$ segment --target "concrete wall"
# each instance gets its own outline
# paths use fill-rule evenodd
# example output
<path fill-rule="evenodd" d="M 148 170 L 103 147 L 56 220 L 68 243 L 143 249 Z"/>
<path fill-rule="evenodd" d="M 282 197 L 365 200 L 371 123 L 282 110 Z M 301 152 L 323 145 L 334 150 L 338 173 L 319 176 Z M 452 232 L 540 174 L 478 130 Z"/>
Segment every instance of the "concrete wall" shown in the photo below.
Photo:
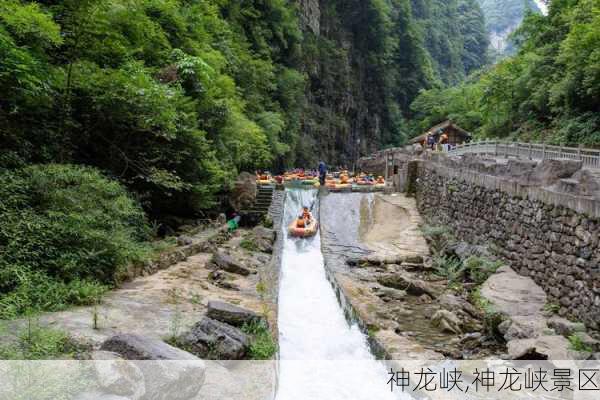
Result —
<path fill-rule="evenodd" d="M 417 162 L 414 186 L 420 212 L 426 220 L 450 226 L 459 239 L 475 244 L 486 245 L 521 274 L 532 277 L 549 295 L 549 301 L 561 305 L 560 314 L 585 322 L 589 327 L 600 329 L 600 201 L 592 196 L 581 196 L 555 191 L 562 179 L 558 176 L 540 186 L 535 184 L 536 172 L 539 168 L 524 171 L 521 164 L 520 174 L 507 174 L 510 168 L 500 164 L 479 162 L 479 170 L 473 170 L 473 163 L 434 157 Z M 505 172 L 496 176 L 491 173 L 501 169 Z"/>

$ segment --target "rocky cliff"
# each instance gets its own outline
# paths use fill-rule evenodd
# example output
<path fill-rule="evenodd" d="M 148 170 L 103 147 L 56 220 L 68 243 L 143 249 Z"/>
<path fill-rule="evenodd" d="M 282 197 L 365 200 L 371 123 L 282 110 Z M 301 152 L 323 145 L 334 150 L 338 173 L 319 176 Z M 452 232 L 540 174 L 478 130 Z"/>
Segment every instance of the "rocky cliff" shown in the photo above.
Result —
<path fill-rule="evenodd" d="M 491 49 L 501 55 L 513 53 L 514 49 L 508 38 L 520 25 L 524 17 L 527 12 L 533 12 L 538 13 L 542 12 L 539 6 L 540 1 L 528 0 L 478 0 L 483 11 L 484 11 L 488 30 L 490 37 L 490 45 Z"/>
<path fill-rule="evenodd" d="M 475 0 L 459 0 L 426 2 L 414 0 L 379 1 L 375 0 L 297 0 L 303 35 L 301 66 L 306 82 L 298 150 L 294 161 L 296 165 L 314 165 L 319 157 L 329 163 L 351 167 L 361 155 L 368 154 L 385 146 L 402 144 L 413 133 L 408 130 L 406 122 L 410 117 L 410 105 L 421 89 L 451 82 L 459 82 L 472 70 L 481 67 L 485 62 L 487 43 L 482 14 Z M 437 22 L 441 16 L 445 16 L 443 25 Z"/>
<path fill-rule="evenodd" d="M 321 15 L 320 4 L 319 0 L 298 0 L 298 4 L 300 9 L 300 14 L 303 25 L 305 29 L 309 29 L 313 33 L 318 35 L 320 30 L 320 21 Z"/>

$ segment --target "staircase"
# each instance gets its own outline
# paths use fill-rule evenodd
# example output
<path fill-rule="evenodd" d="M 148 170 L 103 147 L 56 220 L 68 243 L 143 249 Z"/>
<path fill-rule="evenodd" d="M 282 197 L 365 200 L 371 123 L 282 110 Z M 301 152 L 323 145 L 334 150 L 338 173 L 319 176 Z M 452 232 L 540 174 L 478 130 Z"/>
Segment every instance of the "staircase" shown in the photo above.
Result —
<path fill-rule="evenodd" d="M 275 186 L 273 185 L 259 185 L 257 188 L 257 193 L 256 200 L 251 208 L 239 212 L 244 217 L 245 223 L 252 224 L 260 222 L 269 211 L 272 202 Z"/>

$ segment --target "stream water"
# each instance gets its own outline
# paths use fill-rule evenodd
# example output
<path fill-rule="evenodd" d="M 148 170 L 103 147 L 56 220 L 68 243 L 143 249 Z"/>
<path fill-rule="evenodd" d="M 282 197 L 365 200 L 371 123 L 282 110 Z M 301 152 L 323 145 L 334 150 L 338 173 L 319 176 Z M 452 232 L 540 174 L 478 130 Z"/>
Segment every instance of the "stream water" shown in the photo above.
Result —
<path fill-rule="evenodd" d="M 366 400 L 382 400 L 394 398 L 386 384 L 388 378 L 385 366 L 373 358 L 366 337 L 355 324 L 349 324 L 345 317 L 326 274 L 321 247 L 320 234 L 308 239 L 288 238 L 287 227 L 300 212 L 303 205 L 314 205 L 313 214 L 318 215 L 317 190 L 287 190 L 285 206 L 283 232 L 285 239 L 282 261 L 279 300 L 280 361 L 279 389 L 276 400 L 335 400 L 339 399 Z"/>

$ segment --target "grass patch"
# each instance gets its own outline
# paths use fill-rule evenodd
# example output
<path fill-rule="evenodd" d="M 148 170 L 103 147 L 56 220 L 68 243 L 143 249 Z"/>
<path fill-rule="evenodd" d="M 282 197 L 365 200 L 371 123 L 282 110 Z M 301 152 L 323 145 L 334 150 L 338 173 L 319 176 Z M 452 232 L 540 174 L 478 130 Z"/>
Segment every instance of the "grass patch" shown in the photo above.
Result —
<path fill-rule="evenodd" d="M 251 341 L 249 353 L 249 358 L 253 360 L 271 360 L 277 352 L 278 348 L 277 344 L 272 335 L 271 332 L 265 324 L 259 323 L 254 323 L 252 324 L 247 324 L 242 327 L 243 332 L 251 336 Z"/>
<path fill-rule="evenodd" d="M 376 334 L 380 331 L 380 327 L 379 327 L 375 325 L 369 325 L 367 328 L 367 333 L 368 337 L 373 338 L 375 338 Z"/>
<path fill-rule="evenodd" d="M 269 215 L 265 215 L 263 219 L 262 224 L 263 226 L 270 229 L 273 228 L 274 224 L 273 220 L 272 219 Z"/>
<path fill-rule="evenodd" d="M 480 288 L 478 288 L 469 293 L 469 301 L 483 312 L 484 316 L 483 321 L 485 330 L 487 334 L 495 337 L 498 339 L 502 340 L 503 336 L 497 327 L 504 321 L 504 316 L 500 313 L 496 311 L 492 304 L 485 298 L 481 295 Z"/>
<path fill-rule="evenodd" d="M 254 252 L 258 252 L 258 247 L 255 242 L 253 236 L 249 235 L 249 236 L 243 239 L 240 243 L 240 247 L 248 251 Z"/>
<path fill-rule="evenodd" d="M 570 342 L 570 346 L 572 350 L 592 353 L 593 351 L 592 347 L 589 347 L 591 346 L 585 344 L 581 338 L 581 337 L 576 334 L 575 334 L 568 336 L 568 341 Z"/>
<path fill-rule="evenodd" d="M 559 304 L 555 303 L 546 303 L 543 308 L 545 312 L 558 313 L 561 307 Z"/>
<path fill-rule="evenodd" d="M 460 260 L 451 257 L 439 255 L 435 255 L 432 260 L 432 266 L 434 270 L 434 274 L 441 277 L 447 279 L 449 284 L 455 284 L 464 279 L 465 272 L 465 268 Z"/>
<path fill-rule="evenodd" d="M 436 226 L 426 225 L 421 228 L 423 234 L 426 239 L 433 254 L 438 255 L 443 255 L 454 240 L 454 238 L 449 228 L 445 226 Z"/>
<path fill-rule="evenodd" d="M 67 283 L 50 279 L 46 274 L 25 272 L 18 277 L 16 289 L 0 297 L 0 319 L 13 319 L 28 314 L 34 314 L 44 311 L 61 311 L 72 305 L 79 306 L 95 305 L 103 294 L 110 289 L 110 286 L 101 284 L 97 282 L 77 279 Z"/>
<path fill-rule="evenodd" d="M 492 261 L 476 256 L 471 256 L 463 262 L 455 258 L 437 254 L 432 258 L 434 273 L 437 275 L 447 279 L 450 285 L 459 283 L 463 281 L 474 282 L 477 286 L 482 284 L 504 264 L 499 261 Z"/>
<path fill-rule="evenodd" d="M 464 262 L 464 266 L 470 280 L 480 286 L 504 264 L 500 261 L 491 261 L 487 259 L 480 257 L 475 256 L 471 256 Z"/>
<path fill-rule="evenodd" d="M 0 359 L 5 360 L 45 360 L 61 358 L 73 358 L 76 353 L 83 349 L 73 342 L 66 332 L 39 326 L 39 325 L 30 319 L 27 327 L 17 334 L 17 342 L 0 346 Z"/>
<path fill-rule="evenodd" d="M 262 298 L 260 299 L 264 298 L 267 293 L 267 287 L 264 281 L 262 280 L 261 280 L 257 283 L 256 288 L 256 290 L 259 295 Z"/>

